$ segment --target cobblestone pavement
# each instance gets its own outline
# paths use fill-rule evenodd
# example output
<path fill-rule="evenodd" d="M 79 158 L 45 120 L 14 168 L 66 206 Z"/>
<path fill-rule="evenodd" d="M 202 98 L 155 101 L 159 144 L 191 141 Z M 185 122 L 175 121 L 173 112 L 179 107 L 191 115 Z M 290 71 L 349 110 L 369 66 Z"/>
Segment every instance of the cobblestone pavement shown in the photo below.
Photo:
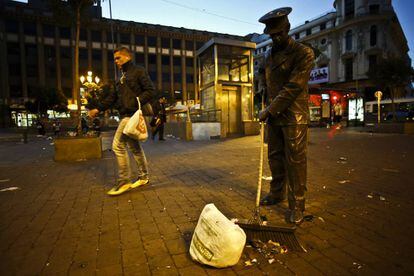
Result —
<path fill-rule="evenodd" d="M 213 203 L 228 217 L 249 218 L 253 209 L 258 170 L 259 136 L 201 142 L 186 142 L 170 139 L 162 143 L 149 141 L 144 144 L 151 171 L 151 184 L 118 197 L 108 197 L 105 193 L 115 182 L 114 154 L 106 149 L 103 159 L 72 163 L 57 163 L 53 161 L 53 146 L 49 140 L 32 137 L 28 144 L 9 142 L 0 143 L 0 189 L 19 186 L 18 190 L 0 192 L 0 275 L 7 275 L 206 275 L 321 275 L 344 275 L 351 274 L 378 275 L 414 275 L 413 213 L 414 181 L 414 136 L 361 133 L 352 129 L 342 130 L 312 129 L 310 134 L 307 214 L 312 214 L 315 219 L 303 223 L 297 230 L 297 235 L 309 252 L 278 255 L 277 260 L 272 264 L 247 247 L 237 266 L 225 269 L 215 269 L 194 263 L 188 255 L 189 243 L 199 215 L 205 204 Z M 281 206 L 261 209 L 271 222 L 283 221 L 284 212 L 287 207 L 286 203 Z M 245 267 L 245 262 L 254 258 L 259 262 Z M 107 134 L 104 138 L 106 148 L 111 142 Z M 263 174 L 269 176 L 268 166 Z M 269 189 L 267 181 L 263 190 Z"/>

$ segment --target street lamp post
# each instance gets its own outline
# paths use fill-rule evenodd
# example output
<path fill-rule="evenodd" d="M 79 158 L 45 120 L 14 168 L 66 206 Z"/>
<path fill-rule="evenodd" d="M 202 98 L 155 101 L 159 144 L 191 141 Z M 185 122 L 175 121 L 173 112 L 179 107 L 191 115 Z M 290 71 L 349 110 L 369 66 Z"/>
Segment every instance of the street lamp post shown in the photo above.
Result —
<path fill-rule="evenodd" d="M 376 91 L 375 94 L 376 99 L 377 97 L 378 112 L 377 111 L 378 115 L 378 124 L 380 124 L 380 106 L 381 98 L 383 93 L 380 91 Z"/>
<path fill-rule="evenodd" d="M 93 75 L 92 71 L 88 71 L 86 77 L 82 75 L 81 77 L 80 75 L 80 81 L 83 86 L 86 87 L 86 95 L 84 94 L 82 98 L 82 92 L 81 94 L 80 92 L 82 100 L 85 99 L 85 104 L 86 102 L 86 96 L 88 95 L 90 96 L 92 91 L 98 90 L 100 87 L 100 78 L 97 76 L 93 77 Z"/>

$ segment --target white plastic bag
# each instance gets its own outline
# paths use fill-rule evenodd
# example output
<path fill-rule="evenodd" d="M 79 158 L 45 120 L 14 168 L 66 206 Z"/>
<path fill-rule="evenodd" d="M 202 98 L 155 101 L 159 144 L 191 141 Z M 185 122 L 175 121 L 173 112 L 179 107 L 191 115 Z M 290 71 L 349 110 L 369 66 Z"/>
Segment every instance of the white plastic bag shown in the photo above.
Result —
<path fill-rule="evenodd" d="M 218 210 L 214 204 L 207 204 L 202 211 L 193 235 L 190 247 L 190 254 L 193 260 L 197 261 L 204 264 L 219 268 L 227 267 L 237 264 L 243 251 L 246 241 L 246 235 L 240 227 L 228 219 Z"/>
<path fill-rule="evenodd" d="M 138 105 L 138 109 L 129 120 L 123 130 L 123 134 L 124 134 L 136 140 L 145 142 L 146 141 L 148 137 L 148 133 L 146 123 L 141 109 L 141 105 L 138 97 L 137 96 Z"/>

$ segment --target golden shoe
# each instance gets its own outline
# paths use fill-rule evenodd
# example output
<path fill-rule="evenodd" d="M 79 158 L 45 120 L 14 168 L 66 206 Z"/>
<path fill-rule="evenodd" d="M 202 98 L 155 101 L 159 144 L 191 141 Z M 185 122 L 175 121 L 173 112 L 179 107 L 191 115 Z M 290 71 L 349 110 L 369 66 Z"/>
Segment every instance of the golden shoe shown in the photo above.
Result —
<path fill-rule="evenodd" d="M 113 196 L 119 195 L 131 189 L 131 183 L 127 183 L 119 187 L 115 187 L 108 191 L 107 194 Z"/>
<path fill-rule="evenodd" d="M 149 184 L 149 179 L 140 179 L 138 180 L 132 184 L 131 185 L 131 189 L 135 188 Z"/>

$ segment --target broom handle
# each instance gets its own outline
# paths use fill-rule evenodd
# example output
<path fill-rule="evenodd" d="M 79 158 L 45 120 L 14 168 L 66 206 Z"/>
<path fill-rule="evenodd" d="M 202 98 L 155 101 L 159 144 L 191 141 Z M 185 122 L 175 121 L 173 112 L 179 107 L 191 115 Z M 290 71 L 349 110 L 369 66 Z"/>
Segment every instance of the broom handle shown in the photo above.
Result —
<path fill-rule="evenodd" d="M 258 185 L 257 189 L 256 202 L 256 209 L 259 209 L 261 193 L 262 181 L 263 169 L 264 149 L 264 122 L 260 122 L 260 148 L 260 153 L 259 170 Z M 262 111 L 264 108 L 264 91 L 262 91 Z"/>

